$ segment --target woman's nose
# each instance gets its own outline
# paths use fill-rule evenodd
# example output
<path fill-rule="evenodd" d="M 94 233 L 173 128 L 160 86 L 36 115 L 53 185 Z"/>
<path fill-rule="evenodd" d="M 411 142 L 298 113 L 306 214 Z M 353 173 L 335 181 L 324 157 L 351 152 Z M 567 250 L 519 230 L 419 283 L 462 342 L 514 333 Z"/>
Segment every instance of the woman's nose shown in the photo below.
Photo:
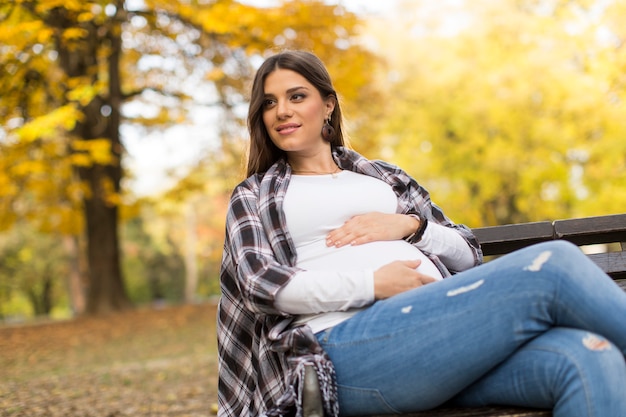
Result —
<path fill-rule="evenodd" d="M 291 111 L 289 107 L 288 102 L 284 101 L 279 101 L 277 104 L 277 116 L 279 119 L 283 119 L 291 116 Z"/>

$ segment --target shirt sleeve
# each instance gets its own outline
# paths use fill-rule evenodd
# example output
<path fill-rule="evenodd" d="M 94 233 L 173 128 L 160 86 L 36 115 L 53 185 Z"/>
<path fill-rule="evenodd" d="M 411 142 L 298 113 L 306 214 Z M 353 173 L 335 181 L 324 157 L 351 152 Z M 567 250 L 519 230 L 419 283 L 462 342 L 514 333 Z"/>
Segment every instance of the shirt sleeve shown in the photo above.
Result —
<path fill-rule="evenodd" d="M 351 308 L 357 308 L 369 305 L 374 301 L 374 270 L 340 272 L 316 270 L 317 271 L 300 271 L 276 295 L 275 304 L 278 309 L 289 314 L 314 314 L 335 311 L 345 311 Z"/>
<path fill-rule="evenodd" d="M 414 245 L 424 252 L 437 255 L 448 268 L 455 271 L 462 271 L 471 268 L 475 264 L 474 253 L 468 243 L 455 229 L 438 224 L 433 222 L 429 222 L 420 241 Z"/>
<path fill-rule="evenodd" d="M 481 248 L 471 229 L 464 225 L 455 223 L 447 217 L 439 206 L 432 202 L 428 191 L 402 170 L 398 170 L 398 176 L 401 180 L 402 185 L 396 187 L 399 191 L 399 200 L 404 213 L 428 219 L 428 224 L 421 239 L 408 239 L 409 243 L 414 244 L 425 253 L 438 257 L 448 270 L 453 273 L 465 270 L 482 263 L 483 257 Z M 472 258 L 468 263 L 467 255 Z"/>

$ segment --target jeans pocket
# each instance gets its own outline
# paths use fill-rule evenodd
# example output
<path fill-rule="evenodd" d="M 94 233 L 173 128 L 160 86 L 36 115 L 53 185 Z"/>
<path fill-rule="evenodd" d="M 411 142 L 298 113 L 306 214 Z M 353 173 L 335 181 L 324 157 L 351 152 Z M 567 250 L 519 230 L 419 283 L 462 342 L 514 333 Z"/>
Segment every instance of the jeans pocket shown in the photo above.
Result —
<path fill-rule="evenodd" d="M 377 389 L 372 389 L 348 386 L 342 385 L 338 385 L 338 395 L 341 415 L 360 415 L 383 414 L 398 414 L 401 412 L 393 408 L 386 400 L 381 392 Z"/>

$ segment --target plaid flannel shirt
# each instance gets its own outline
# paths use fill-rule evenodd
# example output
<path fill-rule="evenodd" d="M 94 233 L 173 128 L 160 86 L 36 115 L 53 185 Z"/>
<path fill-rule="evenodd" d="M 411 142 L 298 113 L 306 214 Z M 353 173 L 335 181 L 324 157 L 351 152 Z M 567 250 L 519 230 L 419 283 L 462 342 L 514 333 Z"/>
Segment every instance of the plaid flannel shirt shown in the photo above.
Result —
<path fill-rule="evenodd" d="M 326 415 L 338 416 L 333 367 L 308 326 L 289 327 L 293 317 L 276 309 L 274 303 L 277 292 L 298 272 L 295 247 L 287 229 L 282 205 L 291 175 L 291 167 L 282 159 L 264 173 L 253 175 L 237 186 L 233 192 L 226 221 L 226 233 L 220 277 L 221 281 L 221 297 L 218 309 L 218 341 L 219 373 L 218 396 L 220 417 L 240 417 L 301 415 L 302 376 L 305 364 L 313 364 L 320 379 Z M 428 192 L 406 173 L 397 167 L 381 161 L 369 161 L 354 151 L 344 148 L 335 148 L 332 156 L 340 168 L 375 177 L 391 185 L 398 198 L 398 213 L 416 215 L 429 221 L 453 228 L 466 240 L 473 251 L 476 266 L 482 261 L 482 252 L 470 228 L 452 223 L 431 201 Z M 445 277 L 451 274 L 436 254 L 425 253 L 435 264 Z"/>

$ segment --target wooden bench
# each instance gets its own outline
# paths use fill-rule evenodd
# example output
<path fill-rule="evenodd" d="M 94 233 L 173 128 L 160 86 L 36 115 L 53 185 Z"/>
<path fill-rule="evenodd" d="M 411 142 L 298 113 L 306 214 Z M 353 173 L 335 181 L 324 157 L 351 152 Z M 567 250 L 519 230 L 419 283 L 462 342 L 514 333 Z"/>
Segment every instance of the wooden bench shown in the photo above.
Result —
<path fill-rule="evenodd" d="M 598 253 L 588 253 L 589 257 L 617 282 L 619 286 L 626 291 L 626 214 L 611 215 L 563 220 L 537 222 L 477 228 L 473 230 L 482 247 L 486 262 L 490 259 L 536 243 L 559 239 L 569 240 L 582 248 L 586 253 L 592 248 L 588 245 L 602 245 L 603 249 Z M 551 410 L 527 409 L 523 408 L 494 406 L 477 408 L 448 408 L 444 407 L 429 411 L 400 415 L 404 417 L 551 417 Z M 321 401 L 315 373 L 312 369 L 307 369 L 305 376 L 304 417 L 324 417 L 321 407 Z"/>

